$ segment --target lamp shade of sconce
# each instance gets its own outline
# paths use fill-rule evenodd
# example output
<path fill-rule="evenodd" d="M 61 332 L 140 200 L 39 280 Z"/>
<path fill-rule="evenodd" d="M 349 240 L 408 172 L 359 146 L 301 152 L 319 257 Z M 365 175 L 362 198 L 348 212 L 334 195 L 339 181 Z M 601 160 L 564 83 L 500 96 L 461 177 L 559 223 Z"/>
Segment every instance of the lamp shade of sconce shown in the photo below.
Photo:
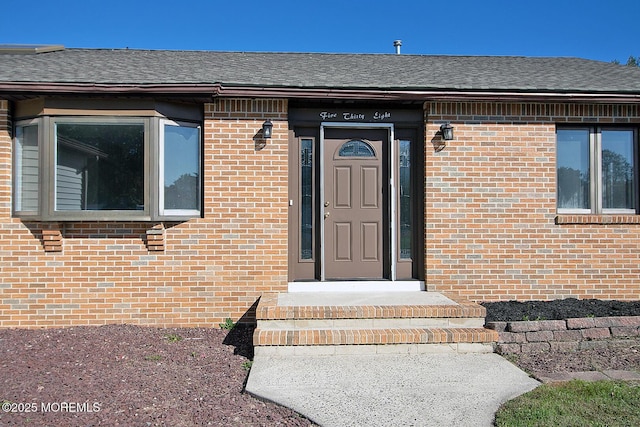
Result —
<path fill-rule="evenodd" d="M 270 138 L 272 137 L 272 133 L 273 125 L 270 119 L 268 119 L 263 123 L 262 128 L 263 136 L 265 139 Z"/>
<path fill-rule="evenodd" d="M 443 140 L 448 141 L 453 140 L 454 136 L 453 134 L 453 130 L 454 128 L 448 123 L 440 125 L 440 129 Z"/>

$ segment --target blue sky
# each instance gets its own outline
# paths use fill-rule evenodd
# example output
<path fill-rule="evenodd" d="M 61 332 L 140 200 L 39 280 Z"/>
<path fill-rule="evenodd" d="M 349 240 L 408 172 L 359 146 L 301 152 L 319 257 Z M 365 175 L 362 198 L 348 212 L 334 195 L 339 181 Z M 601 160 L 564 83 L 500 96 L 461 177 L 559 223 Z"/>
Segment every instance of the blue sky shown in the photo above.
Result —
<path fill-rule="evenodd" d="M 157 0 L 54 0 L 2 0 L 3 19 L 0 28 L 0 44 L 61 44 L 70 47 L 246 51 L 384 53 L 394 53 L 393 40 L 402 39 L 402 54 L 571 56 L 606 61 L 618 60 L 624 63 L 630 55 L 640 56 L 640 0 L 440 0 L 367 0 L 277 0 L 265 1 L 243 0 L 187 0 L 179 1 Z"/>

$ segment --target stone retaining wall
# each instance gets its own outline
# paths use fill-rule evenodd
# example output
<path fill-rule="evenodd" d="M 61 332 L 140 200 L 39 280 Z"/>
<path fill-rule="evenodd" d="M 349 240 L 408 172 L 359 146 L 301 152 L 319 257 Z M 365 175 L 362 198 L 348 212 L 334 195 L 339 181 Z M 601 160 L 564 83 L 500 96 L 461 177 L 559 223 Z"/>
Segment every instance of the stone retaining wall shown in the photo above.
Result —
<path fill-rule="evenodd" d="M 640 337 L 640 316 L 622 317 L 573 318 L 562 320 L 519 321 L 511 322 L 487 322 L 486 327 L 497 331 L 500 336 L 495 350 L 501 354 L 537 352 L 553 350 L 560 351 L 571 351 L 594 347 L 599 344 L 606 345 L 611 341 Z"/>

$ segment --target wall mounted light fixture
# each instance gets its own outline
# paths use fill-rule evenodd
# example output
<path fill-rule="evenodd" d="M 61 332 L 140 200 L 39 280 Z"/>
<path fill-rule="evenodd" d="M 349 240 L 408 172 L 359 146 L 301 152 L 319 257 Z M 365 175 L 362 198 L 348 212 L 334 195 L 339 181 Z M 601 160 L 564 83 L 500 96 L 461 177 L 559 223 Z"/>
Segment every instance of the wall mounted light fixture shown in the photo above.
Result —
<path fill-rule="evenodd" d="M 263 138 L 267 139 L 272 137 L 272 133 L 273 125 L 270 119 L 268 119 L 263 123 L 262 128 Z"/>
<path fill-rule="evenodd" d="M 448 123 L 447 123 L 440 125 L 440 129 L 442 136 L 442 140 L 447 141 L 453 140 L 454 136 L 453 131 L 454 128 Z"/>

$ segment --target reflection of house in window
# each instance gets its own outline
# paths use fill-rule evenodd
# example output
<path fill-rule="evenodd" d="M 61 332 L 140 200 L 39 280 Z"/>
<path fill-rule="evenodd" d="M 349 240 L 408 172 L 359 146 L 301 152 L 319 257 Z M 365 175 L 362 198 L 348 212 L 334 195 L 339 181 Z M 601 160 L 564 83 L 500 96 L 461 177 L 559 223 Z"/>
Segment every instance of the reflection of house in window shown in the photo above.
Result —
<path fill-rule="evenodd" d="M 108 154 L 92 146 L 73 139 L 58 135 L 57 141 L 58 143 L 56 183 L 56 210 L 96 210 L 102 207 L 89 205 L 89 193 L 97 190 L 98 175 L 101 162 L 108 158 Z"/>
<path fill-rule="evenodd" d="M 38 125 L 29 125 L 16 127 L 16 137 L 17 143 L 15 149 L 16 161 L 15 165 L 17 178 L 16 183 L 15 199 L 16 209 L 19 211 L 37 211 L 39 207 L 39 179 L 40 175 L 39 166 Z"/>
<path fill-rule="evenodd" d="M 144 209 L 144 123 L 56 123 L 57 154 L 56 163 L 56 210 L 61 211 L 137 210 Z"/>

